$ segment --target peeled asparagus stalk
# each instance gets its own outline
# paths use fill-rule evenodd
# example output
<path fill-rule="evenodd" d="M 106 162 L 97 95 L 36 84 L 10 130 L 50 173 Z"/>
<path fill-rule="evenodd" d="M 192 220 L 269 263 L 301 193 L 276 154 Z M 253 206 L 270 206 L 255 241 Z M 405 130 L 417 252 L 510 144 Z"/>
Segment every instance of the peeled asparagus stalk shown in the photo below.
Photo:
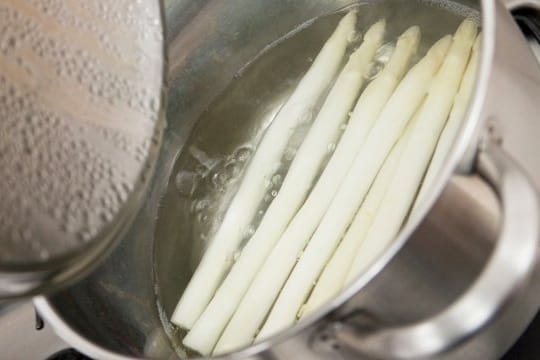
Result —
<path fill-rule="evenodd" d="M 312 193 L 293 219 L 256 276 L 216 346 L 215 353 L 223 353 L 249 344 L 258 328 L 262 323 L 305 245 L 316 228 L 328 205 L 328 198 L 332 199 L 333 194 L 315 198 Z M 350 206 L 349 201 L 354 198 L 363 197 L 382 162 L 399 136 L 406 123 L 424 96 L 430 80 L 442 61 L 450 42 L 450 36 L 436 44 L 425 58 L 411 70 L 400 84 L 386 105 L 370 133 L 347 175 L 346 204 L 338 204 L 334 206 Z M 365 188 L 359 192 L 359 183 L 363 183 Z M 344 188 L 342 183 L 339 193 Z M 342 203 L 343 194 L 339 198 Z"/>
<path fill-rule="evenodd" d="M 435 79 L 401 159 L 392 181 L 367 234 L 359 249 L 348 276 L 347 282 L 351 282 L 371 265 L 389 245 L 393 241 L 410 209 L 434 150 L 439 136 L 445 124 L 464 72 L 477 31 L 476 25 L 471 20 L 465 20 L 459 27 L 454 36 L 454 40 L 445 61 Z"/>
<path fill-rule="evenodd" d="M 307 302 L 301 309 L 298 316 L 302 317 L 310 313 L 326 303 L 336 296 L 343 287 L 351 266 L 359 247 L 365 236 L 382 201 L 395 172 L 404 148 L 410 136 L 411 131 L 419 116 L 416 115 L 414 119 L 407 125 L 407 128 L 386 159 L 382 167 L 369 190 L 364 201 L 349 228 L 346 234 L 320 276 Z"/>
<path fill-rule="evenodd" d="M 430 51 L 426 58 L 429 61 L 420 61 L 421 66 L 413 68 L 400 85 L 367 139 L 366 144 L 358 155 L 339 190 L 316 230 L 278 297 L 257 339 L 263 339 L 273 335 L 294 323 L 298 312 L 308 295 L 324 266 L 334 251 L 361 204 L 372 182 L 387 156 L 424 97 L 431 79 L 438 68 L 448 48 L 450 36 L 435 45 L 435 51 Z M 410 83 L 411 75 L 420 75 L 421 81 Z"/>
<path fill-rule="evenodd" d="M 440 137 L 434 154 L 425 177 L 415 204 L 413 213 L 423 201 L 435 178 L 442 168 L 445 162 L 458 131 L 465 118 L 469 103 L 474 89 L 478 65 L 478 61 L 481 36 L 479 35 L 473 47 L 473 51 L 458 92 L 454 100 L 453 107 L 448 120 Z"/>
<path fill-rule="evenodd" d="M 351 10 L 340 22 L 333 34 L 327 41 L 312 65 L 291 96 L 279 112 L 264 136 L 248 166 L 237 193 L 227 211 L 223 222 L 219 228 L 182 296 L 171 318 L 172 323 L 187 329 L 191 328 L 207 305 L 232 262 L 233 255 L 244 235 L 265 193 L 265 184 L 272 176 L 279 164 L 288 141 L 296 126 L 312 112 L 317 102 L 333 79 L 339 69 L 349 41 L 354 35 L 357 17 L 357 13 Z"/>
<path fill-rule="evenodd" d="M 371 68 L 373 56 L 382 43 L 385 30 L 385 20 L 380 20 L 367 31 L 362 44 L 352 55 L 337 79 L 291 165 L 278 194 L 266 212 L 258 229 L 242 251 L 240 256 L 205 310 L 184 339 L 184 345 L 204 355 L 209 355 L 256 273 L 279 237 L 304 200 L 328 152 L 328 145 L 336 139 L 342 124 L 346 121 L 363 84 L 366 74 Z"/>

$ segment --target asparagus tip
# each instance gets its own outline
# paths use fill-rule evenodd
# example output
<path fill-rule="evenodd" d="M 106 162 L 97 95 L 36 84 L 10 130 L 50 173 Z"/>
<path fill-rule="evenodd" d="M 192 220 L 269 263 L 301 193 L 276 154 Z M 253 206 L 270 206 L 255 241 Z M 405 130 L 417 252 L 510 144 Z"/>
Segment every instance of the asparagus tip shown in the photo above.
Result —
<path fill-rule="evenodd" d="M 377 42 L 377 43 L 381 41 L 385 31 L 386 23 L 385 19 L 380 20 L 371 26 L 367 31 L 364 36 L 364 42 Z"/>
<path fill-rule="evenodd" d="M 406 31 L 399 36 L 399 39 L 413 37 L 419 37 L 421 32 L 420 28 L 418 25 L 414 25 L 414 26 L 409 27 Z"/>
<path fill-rule="evenodd" d="M 453 38 L 454 40 L 459 39 L 464 39 L 473 38 L 476 36 L 477 30 L 477 26 L 475 22 L 470 19 L 465 19 L 459 26 L 455 33 Z"/>
<path fill-rule="evenodd" d="M 446 54 L 451 44 L 452 40 L 452 35 L 446 35 L 439 40 L 432 46 L 428 52 L 428 54 L 430 54 L 434 58 L 442 60 Z"/>
<path fill-rule="evenodd" d="M 421 31 L 419 26 L 412 26 L 399 36 L 398 41 L 399 42 L 403 42 L 410 43 L 410 46 L 416 48 L 419 43 L 421 35 Z"/>
<path fill-rule="evenodd" d="M 355 9 L 350 11 L 340 20 L 340 24 L 338 25 L 348 26 L 353 26 L 353 28 L 356 24 L 358 11 Z"/>
<path fill-rule="evenodd" d="M 356 41 L 360 35 L 355 29 L 357 21 L 357 10 L 351 10 L 341 19 L 332 37 L 340 38 L 345 35 L 347 43 L 350 43 Z"/>

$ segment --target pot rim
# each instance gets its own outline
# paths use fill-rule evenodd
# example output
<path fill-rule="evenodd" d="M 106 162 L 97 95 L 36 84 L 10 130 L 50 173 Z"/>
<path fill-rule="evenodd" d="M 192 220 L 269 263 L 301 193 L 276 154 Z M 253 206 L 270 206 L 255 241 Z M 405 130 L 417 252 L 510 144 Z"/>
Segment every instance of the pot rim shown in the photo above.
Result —
<path fill-rule="evenodd" d="M 480 0 L 482 35 L 480 59 L 480 64 L 475 86 L 474 97 L 471 99 L 467 113 L 467 121 L 463 122 L 456 140 L 444 166 L 436 178 L 430 192 L 431 196 L 418 208 L 417 216 L 408 222 L 392 245 L 388 248 L 368 270 L 330 302 L 308 316 L 299 323 L 263 341 L 237 351 L 217 356 L 213 356 L 212 359 L 246 358 L 264 351 L 297 335 L 304 330 L 318 322 L 343 305 L 366 286 L 399 252 L 420 222 L 426 215 L 444 189 L 451 175 L 455 173 L 470 171 L 477 146 L 477 138 L 483 122 L 481 117 L 488 90 L 488 86 L 493 65 L 493 58 L 495 51 L 495 19 L 496 5 L 494 0 Z M 111 352 L 85 338 L 65 322 L 44 295 L 36 297 L 33 301 L 39 313 L 52 327 L 59 337 L 78 350 L 90 356 L 101 359 L 120 360 L 141 360 L 136 358 Z M 202 356 L 193 359 L 204 359 Z"/>

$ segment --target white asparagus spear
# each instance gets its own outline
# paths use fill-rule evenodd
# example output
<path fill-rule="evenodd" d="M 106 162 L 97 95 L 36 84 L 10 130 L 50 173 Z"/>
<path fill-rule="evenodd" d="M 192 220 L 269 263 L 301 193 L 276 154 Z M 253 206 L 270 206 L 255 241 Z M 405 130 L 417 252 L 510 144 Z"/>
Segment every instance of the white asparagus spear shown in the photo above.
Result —
<path fill-rule="evenodd" d="M 256 232 L 243 249 L 240 256 L 205 310 L 184 339 L 182 344 L 204 355 L 209 355 L 253 278 L 282 232 L 303 202 L 328 152 L 328 145 L 338 137 L 341 125 L 346 121 L 362 87 L 366 75 L 372 65 L 372 59 L 382 42 L 385 31 L 385 20 L 375 23 L 366 33 L 362 45 L 350 57 L 348 62 L 338 77 L 291 165 L 278 194 L 266 212 Z"/>
<path fill-rule="evenodd" d="M 247 168 L 238 190 L 231 203 L 220 226 L 183 294 L 171 318 L 171 322 L 183 328 L 191 328 L 207 305 L 232 262 L 233 256 L 265 193 L 265 183 L 270 180 L 278 166 L 288 141 L 294 130 L 313 110 L 317 102 L 333 79 L 340 67 L 349 41 L 354 35 L 357 17 L 356 12 L 350 11 L 340 22 L 333 34 L 327 41 L 312 65 L 291 96 L 279 112 L 266 132 Z"/>
<path fill-rule="evenodd" d="M 215 353 L 222 353 L 244 346 L 252 341 L 254 335 L 266 316 L 303 248 L 316 228 L 328 205 L 326 197 L 312 197 L 311 193 L 307 200 L 293 219 L 256 276 L 216 346 Z M 450 42 L 450 36 L 435 45 L 426 57 L 411 69 L 389 100 L 359 153 L 345 179 L 350 179 L 351 170 L 353 174 L 351 181 L 352 189 L 346 196 L 349 200 L 356 197 L 354 193 L 358 191 L 358 183 L 363 181 L 367 190 L 377 171 L 415 109 L 422 99 L 430 81 L 443 59 Z M 365 174 L 369 168 L 372 174 Z M 369 161 L 369 166 L 363 165 Z M 366 176 L 371 178 L 366 181 Z"/>
<path fill-rule="evenodd" d="M 410 136 L 411 131 L 417 120 L 420 110 L 418 110 L 414 118 L 407 126 L 407 128 L 388 156 L 369 190 L 365 200 L 357 213 L 346 234 L 328 263 L 325 267 L 312 292 L 306 304 L 302 306 L 298 316 L 302 317 L 316 310 L 337 295 L 343 287 L 349 271 L 358 249 L 368 230 L 391 181 L 404 148 Z"/>
<path fill-rule="evenodd" d="M 478 61 L 481 36 L 479 35 L 473 47 L 473 51 L 458 92 L 454 100 L 453 107 L 446 125 L 440 137 L 434 154 L 416 200 L 413 212 L 417 210 L 418 206 L 424 201 L 424 197 L 431 186 L 434 179 L 441 169 L 447 157 L 456 137 L 458 131 L 465 118 L 469 103 L 474 89 L 478 65 Z"/>
<path fill-rule="evenodd" d="M 391 243 L 397 234 L 412 205 L 424 174 L 431 158 L 440 134 L 448 117 L 455 96 L 462 78 L 477 31 L 476 25 L 471 20 L 465 20 L 457 30 L 449 53 L 430 90 L 424 106 L 399 163 L 397 170 L 374 220 L 366 236 L 359 249 L 348 276 L 347 283 L 352 281 L 369 267 Z"/>
<path fill-rule="evenodd" d="M 382 164 L 424 97 L 431 78 L 437 70 L 448 48 L 450 37 L 443 39 L 444 52 L 438 52 L 441 57 L 436 66 L 431 67 L 431 70 L 426 72 L 426 81 L 424 86 L 416 86 L 407 89 L 407 103 L 401 104 L 390 101 L 387 106 L 392 106 L 389 111 L 385 112 L 368 137 L 366 145 L 355 160 L 355 164 L 347 176 L 308 244 L 297 264 L 287 280 L 257 339 L 263 339 L 273 335 L 294 323 L 297 314 L 327 262 L 353 219 Z M 404 88 L 399 85 L 398 92 Z"/>

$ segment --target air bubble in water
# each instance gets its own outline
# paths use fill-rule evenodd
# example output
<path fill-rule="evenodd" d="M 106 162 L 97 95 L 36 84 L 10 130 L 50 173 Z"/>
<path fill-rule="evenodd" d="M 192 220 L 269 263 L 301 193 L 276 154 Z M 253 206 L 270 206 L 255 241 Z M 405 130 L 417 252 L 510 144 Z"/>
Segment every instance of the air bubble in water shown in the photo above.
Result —
<path fill-rule="evenodd" d="M 248 238 L 252 236 L 255 232 L 255 230 L 256 230 L 254 226 L 249 226 L 245 231 L 246 238 L 247 236 Z"/>
<path fill-rule="evenodd" d="M 242 164 L 235 161 L 228 162 L 225 166 L 223 171 L 224 181 L 229 181 L 235 179 L 239 176 L 240 173 L 242 168 Z"/>
<path fill-rule="evenodd" d="M 235 155 L 234 157 L 239 161 L 244 162 L 248 160 L 252 152 L 252 148 L 248 146 L 243 146 L 245 147 L 240 147 L 240 148 L 236 150 Z"/>
<path fill-rule="evenodd" d="M 377 50 L 373 64 L 365 76 L 368 80 L 372 80 L 378 76 L 390 59 L 395 47 L 395 44 L 391 43 L 384 44 Z"/>
<path fill-rule="evenodd" d="M 329 153 L 330 151 L 330 153 L 334 151 L 336 147 L 336 144 L 335 143 L 332 143 L 328 144 L 327 149 Z"/>
<path fill-rule="evenodd" d="M 285 151 L 284 155 L 284 159 L 288 161 L 292 161 L 294 158 L 296 154 L 296 149 L 292 148 L 293 147 L 288 147 Z"/>
<path fill-rule="evenodd" d="M 208 208 L 210 204 L 210 201 L 205 199 L 197 201 L 194 204 L 194 212 L 198 213 Z"/>
<path fill-rule="evenodd" d="M 196 188 L 199 176 L 200 175 L 190 171 L 181 171 L 176 175 L 175 181 L 176 187 L 180 194 L 184 196 L 191 196 Z"/>
<path fill-rule="evenodd" d="M 203 223 L 207 221 L 208 220 L 208 216 L 206 214 L 200 213 L 198 214 L 197 215 L 197 219 L 199 223 Z"/>

